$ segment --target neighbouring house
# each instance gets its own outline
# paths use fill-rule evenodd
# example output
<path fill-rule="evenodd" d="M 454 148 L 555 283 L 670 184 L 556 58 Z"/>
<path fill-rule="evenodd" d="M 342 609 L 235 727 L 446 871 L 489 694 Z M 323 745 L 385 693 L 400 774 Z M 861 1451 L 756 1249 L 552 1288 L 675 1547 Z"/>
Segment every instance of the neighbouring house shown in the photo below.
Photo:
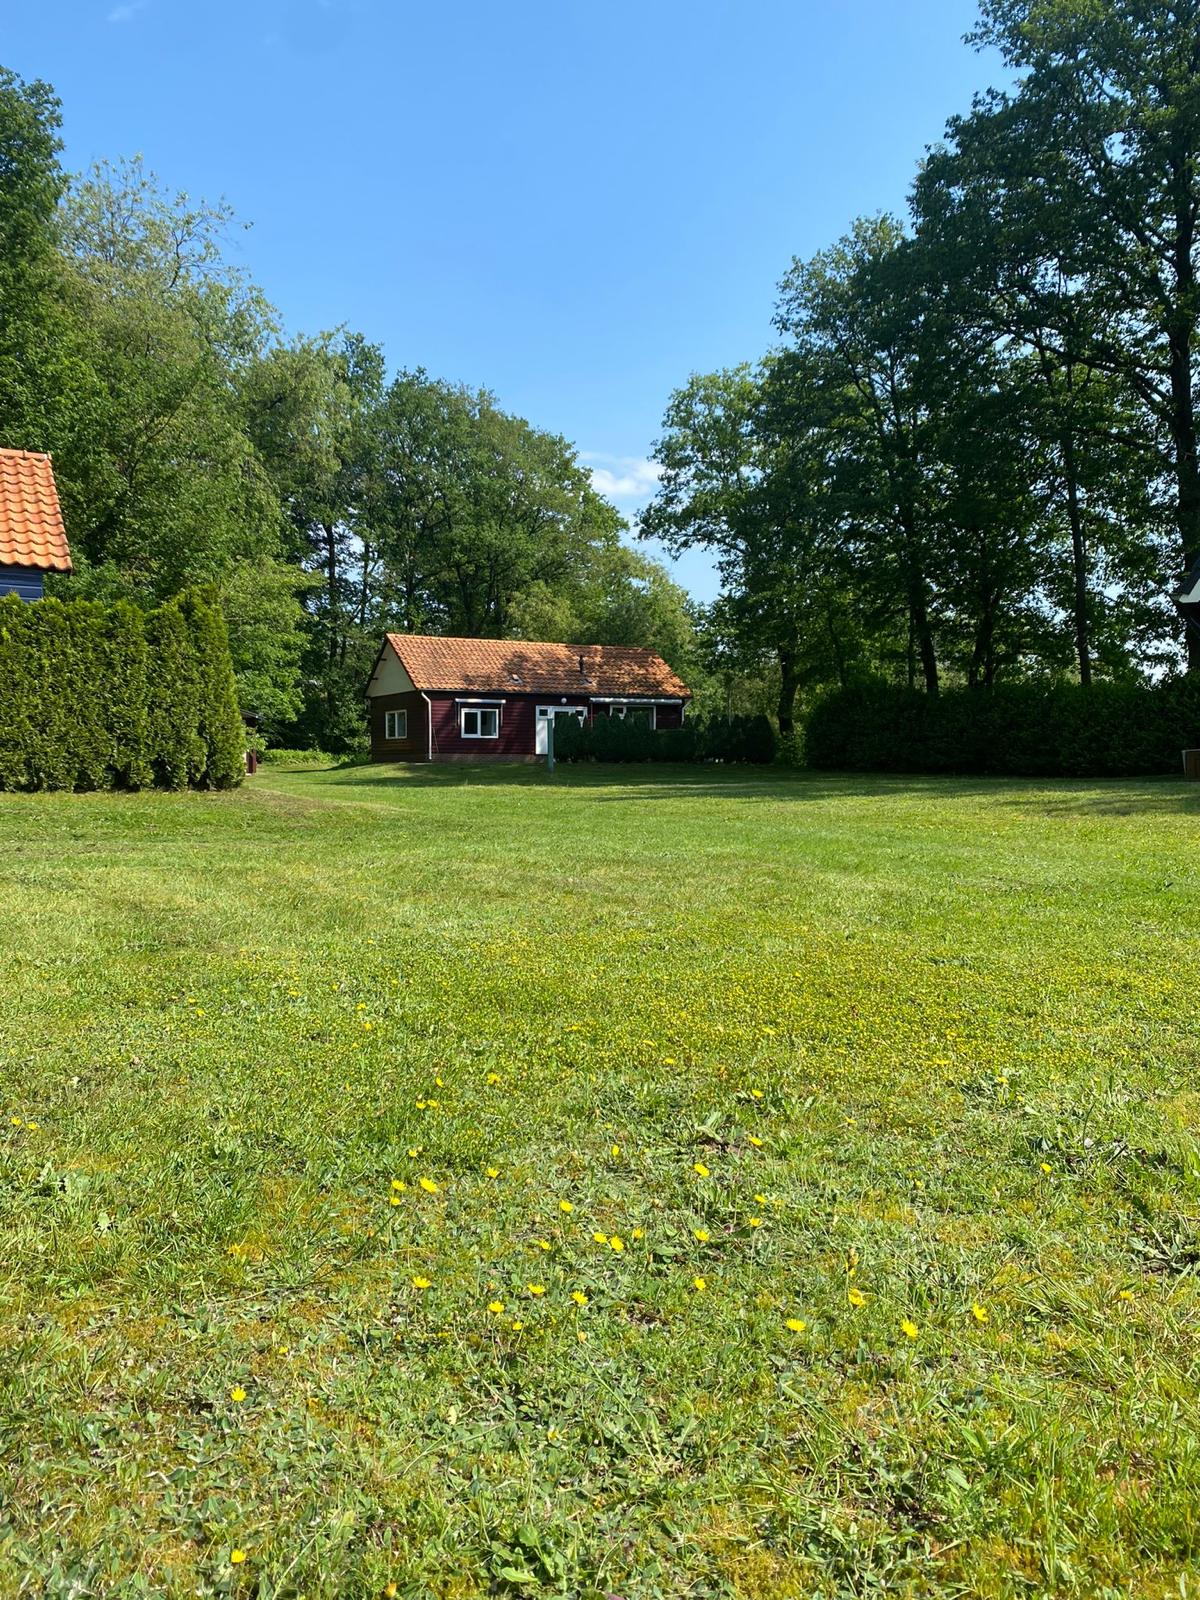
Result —
<path fill-rule="evenodd" d="M 374 761 L 532 759 L 547 752 L 549 726 L 556 717 L 573 716 L 584 722 L 597 717 L 643 714 L 658 728 L 680 727 L 690 695 L 687 687 L 655 652 L 643 648 L 440 637 L 389 633 L 382 643 L 368 687 L 371 752 Z"/>
<path fill-rule="evenodd" d="M 49 455 L 0 447 L 0 595 L 11 592 L 30 602 L 42 598 L 45 574 L 49 571 L 71 572 L 72 564 Z"/>

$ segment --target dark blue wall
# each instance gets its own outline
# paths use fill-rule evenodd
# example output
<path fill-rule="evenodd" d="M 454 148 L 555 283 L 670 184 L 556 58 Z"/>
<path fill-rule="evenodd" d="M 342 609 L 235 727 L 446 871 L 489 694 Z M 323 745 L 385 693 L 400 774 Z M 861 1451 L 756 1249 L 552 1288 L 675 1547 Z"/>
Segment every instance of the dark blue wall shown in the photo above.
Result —
<path fill-rule="evenodd" d="M 43 587 L 44 573 L 40 569 L 18 566 L 0 565 L 0 595 L 13 592 L 28 602 L 43 598 Z"/>

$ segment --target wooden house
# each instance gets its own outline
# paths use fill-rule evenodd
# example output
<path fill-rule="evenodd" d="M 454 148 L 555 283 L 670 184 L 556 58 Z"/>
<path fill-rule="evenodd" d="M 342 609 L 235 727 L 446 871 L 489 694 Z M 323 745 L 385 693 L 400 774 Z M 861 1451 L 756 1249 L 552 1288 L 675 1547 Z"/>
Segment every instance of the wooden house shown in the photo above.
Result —
<path fill-rule="evenodd" d="M 27 601 L 41 599 L 47 571 L 71 572 L 72 564 L 49 455 L 10 449 L 0 449 L 0 594 L 15 593 Z"/>
<path fill-rule="evenodd" d="M 580 720 L 642 713 L 658 728 L 680 726 L 690 691 L 657 654 L 644 648 L 439 637 L 389 633 L 380 648 L 367 691 L 372 759 L 380 761 L 438 761 L 496 759 L 532 759 L 547 752 L 549 723 L 556 717 L 573 716 Z"/>

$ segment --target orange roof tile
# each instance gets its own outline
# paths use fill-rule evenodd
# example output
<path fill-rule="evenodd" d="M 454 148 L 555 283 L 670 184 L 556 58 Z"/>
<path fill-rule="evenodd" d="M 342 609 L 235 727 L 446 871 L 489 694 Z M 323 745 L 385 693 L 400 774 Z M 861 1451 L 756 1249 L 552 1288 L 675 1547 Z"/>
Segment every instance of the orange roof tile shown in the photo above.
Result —
<path fill-rule="evenodd" d="M 47 570 L 70 571 L 72 565 L 49 455 L 0 448 L 0 566 L 19 566 Z"/>
<path fill-rule="evenodd" d="M 576 646 L 558 643 L 454 638 L 388 633 L 387 638 L 417 689 L 586 695 L 592 697 L 689 697 L 689 690 L 658 655 L 646 648 L 602 645 Z"/>

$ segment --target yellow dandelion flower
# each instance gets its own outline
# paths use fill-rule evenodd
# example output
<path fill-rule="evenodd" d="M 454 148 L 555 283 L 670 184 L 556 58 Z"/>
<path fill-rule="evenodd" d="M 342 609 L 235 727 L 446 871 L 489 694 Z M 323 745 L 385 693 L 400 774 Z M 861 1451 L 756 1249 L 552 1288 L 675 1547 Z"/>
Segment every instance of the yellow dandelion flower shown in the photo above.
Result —
<path fill-rule="evenodd" d="M 1118 1292 L 1117 1299 L 1124 1301 L 1131 1301 L 1134 1297 L 1134 1291 L 1130 1289 L 1123 1289 Z"/>
<path fill-rule="evenodd" d="M 638 1241 L 644 1237 L 644 1230 L 639 1227 L 631 1230 L 631 1238 Z"/>
<path fill-rule="evenodd" d="M 1051 1165 L 1048 1163 L 1043 1161 L 1040 1165 L 1040 1169 L 1043 1174 L 1051 1174 L 1053 1170 Z"/>
<path fill-rule="evenodd" d="M 759 1137 L 752 1135 L 748 1135 L 748 1141 L 753 1147 L 760 1148 L 763 1146 L 764 1141 Z"/>
<path fill-rule="evenodd" d="M 546 1291 L 545 1286 L 539 1283 L 530 1283 L 526 1285 L 527 1292 L 531 1295 L 536 1297 L 544 1295 Z"/>
<path fill-rule="evenodd" d="M 514 1320 L 511 1324 L 511 1331 L 520 1333 L 519 1332 L 524 1330 L 524 1325 L 522 1321 L 518 1320 Z"/>
<path fill-rule="evenodd" d="M 752 1228 L 757 1228 L 762 1226 L 763 1219 L 757 1216 L 753 1216 L 748 1219 L 748 1226 Z"/>
<path fill-rule="evenodd" d="M 700 1243 L 706 1243 L 710 1240 L 710 1235 L 708 1230 L 704 1228 L 698 1228 L 693 1230 L 694 1236 Z"/>
<path fill-rule="evenodd" d="M 804 1331 L 806 1327 L 805 1321 L 799 1318 L 792 1317 L 786 1320 L 785 1325 L 788 1330 L 792 1332 L 799 1333 Z"/>
<path fill-rule="evenodd" d="M 763 1100 L 763 1091 L 753 1087 L 750 1091 L 752 1098 L 759 1100 Z"/>
<path fill-rule="evenodd" d="M 407 1154 L 410 1159 L 416 1159 L 421 1153 L 421 1147 L 408 1147 Z"/>
<path fill-rule="evenodd" d="M 405 1181 L 394 1177 L 391 1181 L 391 1186 L 392 1190 L 398 1193 L 406 1192 L 408 1187 Z"/>
<path fill-rule="evenodd" d="M 614 1251 L 619 1253 L 623 1251 L 625 1247 L 623 1239 L 618 1235 L 613 1234 L 609 1241 L 610 1248 Z"/>
<path fill-rule="evenodd" d="M 594 1241 L 599 1244 L 609 1244 L 609 1236 L 603 1232 L 595 1231 L 592 1236 Z"/>
<path fill-rule="evenodd" d="M 693 1169 L 699 1177 L 706 1178 L 710 1176 L 710 1169 L 702 1162 L 695 1162 Z"/>
<path fill-rule="evenodd" d="M 614 1143 L 611 1147 L 611 1156 L 615 1159 L 620 1156 L 620 1146 Z"/>
<path fill-rule="evenodd" d="M 505 1308 L 502 1301 L 494 1300 L 488 1304 L 487 1309 L 492 1315 L 499 1315 L 503 1313 Z"/>
<path fill-rule="evenodd" d="M 238 1548 L 231 1549 L 229 1559 L 231 1563 L 236 1565 L 244 1563 L 247 1558 L 245 1550 Z"/>
<path fill-rule="evenodd" d="M 245 1401 L 247 1397 L 247 1392 L 242 1386 L 238 1385 L 230 1389 L 230 1399 L 235 1403 L 241 1403 Z"/>
<path fill-rule="evenodd" d="M 486 1173 L 488 1177 L 494 1179 L 499 1177 L 500 1173 L 500 1169 L 494 1166 L 490 1166 L 486 1168 Z"/>
<path fill-rule="evenodd" d="M 589 1303 L 587 1294 L 580 1290 L 572 1291 L 570 1298 L 576 1305 L 581 1307 L 585 1306 Z"/>
<path fill-rule="evenodd" d="M 500 1075 L 495 1072 L 488 1072 L 486 1080 L 489 1085 L 494 1085 L 500 1083 Z"/>
<path fill-rule="evenodd" d="M 435 1194 L 439 1192 L 439 1186 L 434 1179 L 426 1177 L 421 1177 L 419 1181 L 419 1185 L 422 1190 L 430 1194 Z"/>
<path fill-rule="evenodd" d="M 693 1287 L 696 1292 L 704 1292 L 707 1288 L 707 1280 L 702 1276 L 696 1276 L 693 1280 Z"/>
<path fill-rule="evenodd" d="M 393 1581 L 385 1585 L 383 1592 L 385 1600 L 397 1600 L 399 1592 L 398 1584 Z"/>
<path fill-rule="evenodd" d="M 665 1066 L 674 1066 L 676 1062 L 675 1058 L 671 1057 L 664 1057 L 661 1063 Z"/>
<path fill-rule="evenodd" d="M 537 1247 L 544 1251 L 550 1251 L 552 1247 L 551 1242 L 542 1238 L 537 1238 L 534 1242 Z"/>
<path fill-rule="evenodd" d="M 763 1205 L 767 1204 L 767 1198 L 765 1194 L 755 1194 L 753 1197 L 756 1204 Z"/>
<path fill-rule="evenodd" d="M 986 1308 L 976 1301 L 971 1308 L 972 1315 L 977 1323 L 984 1324 L 989 1320 L 989 1314 Z"/>
<path fill-rule="evenodd" d="M 566 1214 L 570 1214 L 574 1208 L 573 1203 L 568 1200 L 559 1200 L 559 1207 L 560 1211 Z"/>
<path fill-rule="evenodd" d="M 431 1286 L 431 1280 L 423 1276 L 412 1276 L 411 1283 L 413 1288 L 419 1290 L 428 1290 Z"/>
<path fill-rule="evenodd" d="M 910 1339 L 916 1339 L 919 1331 L 918 1326 L 910 1319 L 905 1318 L 900 1325 L 901 1331 Z"/>
<path fill-rule="evenodd" d="M 435 1086 L 439 1088 L 445 1088 L 444 1081 L 439 1075 L 435 1079 Z"/>
<path fill-rule="evenodd" d="M 866 1296 L 861 1290 L 852 1285 L 848 1290 L 848 1300 L 850 1305 L 857 1308 L 864 1306 L 866 1302 Z"/>

